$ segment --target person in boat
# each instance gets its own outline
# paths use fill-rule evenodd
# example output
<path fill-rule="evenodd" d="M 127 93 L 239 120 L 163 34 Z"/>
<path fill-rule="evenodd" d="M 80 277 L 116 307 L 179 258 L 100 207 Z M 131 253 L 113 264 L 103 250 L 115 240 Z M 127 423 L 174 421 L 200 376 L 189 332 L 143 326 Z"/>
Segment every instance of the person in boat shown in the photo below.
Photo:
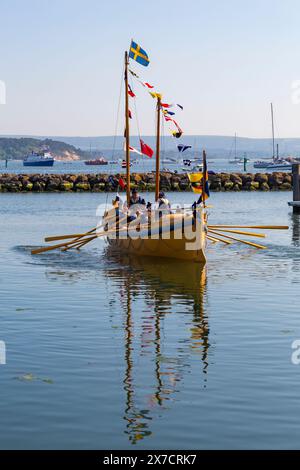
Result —
<path fill-rule="evenodd" d="M 130 199 L 129 207 L 133 205 L 141 205 L 145 206 L 146 204 L 145 199 L 144 199 L 140 197 L 136 188 L 135 187 L 132 191 Z"/>
<path fill-rule="evenodd" d="M 169 201 L 166 197 L 164 192 L 162 191 L 159 192 L 159 197 L 157 201 L 158 205 L 159 217 L 160 217 L 164 214 L 170 214 L 171 212 L 171 205 Z"/>
<path fill-rule="evenodd" d="M 149 202 L 148 201 L 145 208 L 146 209 L 140 212 L 140 211 L 137 212 L 137 216 L 138 216 L 142 225 L 145 224 L 149 223 L 151 220 L 152 208 L 152 204 Z"/>
<path fill-rule="evenodd" d="M 129 204 L 129 211 L 127 219 L 129 223 L 130 222 L 131 222 L 139 217 L 145 210 L 146 203 L 144 198 L 140 197 L 136 188 L 135 187 L 132 191 Z"/>

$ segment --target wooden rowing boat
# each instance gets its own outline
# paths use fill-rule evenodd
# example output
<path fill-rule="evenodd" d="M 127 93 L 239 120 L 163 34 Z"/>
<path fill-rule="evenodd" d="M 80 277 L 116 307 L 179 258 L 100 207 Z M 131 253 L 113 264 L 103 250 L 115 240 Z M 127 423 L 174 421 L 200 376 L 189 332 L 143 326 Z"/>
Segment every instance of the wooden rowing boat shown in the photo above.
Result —
<path fill-rule="evenodd" d="M 118 227 L 119 233 L 115 233 L 107 236 L 107 241 L 111 247 L 124 253 L 140 256 L 146 256 L 177 259 L 202 263 L 206 262 L 205 253 L 206 238 L 205 223 L 205 207 L 199 207 L 197 213 L 197 217 L 191 213 L 171 214 L 162 215 L 157 221 L 151 224 L 151 235 L 148 227 L 135 232 L 133 237 L 129 230 L 126 230 L 127 221 L 123 226 Z M 125 72 L 124 76 L 125 90 L 125 119 L 126 185 L 127 208 L 130 204 L 131 189 L 130 176 L 130 140 L 129 111 L 128 84 L 128 70 L 129 60 L 127 50 L 125 53 Z M 155 201 L 159 199 L 160 183 L 160 135 L 162 106 L 161 105 L 161 96 L 158 94 L 156 104 L 156 158 Z M 103 221 L 105 225 L 105 218 L 111 219 L 111 211 L 107 211 Z M 107 227 L 108 231 L 115 222 L 111 222 Z"/>

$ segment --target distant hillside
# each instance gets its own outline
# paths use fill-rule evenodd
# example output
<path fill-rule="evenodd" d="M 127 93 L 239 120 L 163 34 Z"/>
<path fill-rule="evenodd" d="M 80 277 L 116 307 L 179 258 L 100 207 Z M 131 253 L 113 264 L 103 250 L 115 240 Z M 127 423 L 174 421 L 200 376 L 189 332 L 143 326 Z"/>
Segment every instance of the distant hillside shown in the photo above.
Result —
<path fill-rule="evenodd" d="M 60 136 L 55 137 L 37 136 L 4 136 L 0 138 L 0 159 L 7 158 L 23 158 L 25 154 L 34 150 L 38 149 L 43 145 L 48 145 L 52 153 L 57 157 L 66 157 L 69 155 L 79 158 L 84 158 L 97 157 L 101 155 L 110 159 L 113 153 L 112 150 L 115 146 L 114 158 L 123 156 L 123 149 L 124 139 L 122 135 L 115 138 L 112 136 L 76 137 Z M 167 151 L 168 155 L 176 157 L 178 155 L 177 144 L 181 143 L 193 146 L 191 152 L 200 153 L 202 149 L 206 149 L 209 157 L 214 158 L 226 158 L 233 155 L 234 141 L 234 136 L 192 135 L 184 135 L 179 141 L 169 136 L 162 138 L 162 152 Z M 237 152 L 240 157 L 246 152 L 248 157 L 253 158 L 272 157 L 272 142 L 270 138 L 255 138 L 237 137 Z M 286 138 L 284 139 L 276 139 L 276 144 L 279 143 L 279 151 L 280 155 L 285 156 L 291 155 L 300 157 L 300 138 Z M 143 136 L 145 142 L 153 148 L 155 148 L 155 136 Z M 136 136 L 131 136 L 131 145 L 138 148 L 140 139 Z"/>
<path fill-rule="evenodd" d="M 0 138 L 0 159 L 23 159 L 26 154 L 31 153 L 31 151 L 38 151 L 44 146 L 48 147 L 53 156 L 59 159 L 67 159 L 74 160 L 86 157 L 86 153 L 85 151 L 67 143 L 46 138 L 42 140 L 34 138 Z"/>
<path fill-rule="evenodd" d="M 112 136 L 76 137 L 61 136 L 57 137 L 51 136 L 52 141 L 58 144 L 60 143 L 68 144 L 79 153 L 80 151 L 87 151 L 91 148 L 95 154 L 103 153 L 105 156 L 109 157 L 114 146 L 114 139 L 115 141 L 115 149 L 122 153 L 124 138 L 118 135 L 116 139 Z M 199 152 L 204 148 L 209 152 L 210 156 L 215 158 L 222 157 L 226 157 L 233 152 L 233 148 L 234 136 L 194 135 L 185 135 L 180 139 L 180 143 L 192 145 L 194 151 Z M 255 138 L 237 137 L 237 150 L 240 155 L 246 152 L 251 157 L 270 157 L 272 154 L 272 145 L 271 138 Z M 280 155 L 291 155 L 300 156 L 300 138 L 287 138 L 283 139 L 275 139 L 279 146 Z M 176 147 L 179 142 L 170 136 L 166 136 L 163 140 L 162 146 L 162 150 L 177 152 Z M 155 140 L 154 136 L 144 136 L 145 142 L 154 148 L 155 146 Z M 138 147 L 139 143 L 137 136 L 131 136 L 131 145 Z M 43 136 L 31 136 L 34 140 L 48 141 L 49 137 Z M 10 137 L 25 137 L 23 136 L 7 136 Z"/>

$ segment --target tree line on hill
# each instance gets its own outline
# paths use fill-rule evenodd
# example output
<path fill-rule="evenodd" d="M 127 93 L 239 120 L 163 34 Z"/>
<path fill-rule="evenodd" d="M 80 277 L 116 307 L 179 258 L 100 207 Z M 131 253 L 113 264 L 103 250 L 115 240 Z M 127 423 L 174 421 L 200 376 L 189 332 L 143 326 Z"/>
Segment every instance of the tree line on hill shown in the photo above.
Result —
<path fill-rule="evenodd" d="M 48 148 L 49 150 L 54 156 L 63 157 L 69 154 L 76 156 L 76 155 L 80 158 L 86 158 L 89 153 L 85 151 L 67 143 L 50 139 L 44 139 L 42 140 L 34 138 L 0 138 L 0 160 L 10 159 L 14 160 L 23 159 L 28 153 L 39 151 L 44 148 Z"/>

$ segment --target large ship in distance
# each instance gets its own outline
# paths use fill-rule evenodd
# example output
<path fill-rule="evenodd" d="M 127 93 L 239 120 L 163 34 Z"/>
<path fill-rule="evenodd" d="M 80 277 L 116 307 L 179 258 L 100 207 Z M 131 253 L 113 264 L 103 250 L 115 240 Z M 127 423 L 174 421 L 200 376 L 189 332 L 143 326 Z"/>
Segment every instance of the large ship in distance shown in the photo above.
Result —
<path fill-rule="evenodd" d="M 85 161 L 85 165 L 91 165 L 89 166 L 96 165 L 107 165 L 108 163 L 109 162 L 102 157 L 99 158 Z"/>
<path fill-rule="evenodd" d="M 33 151 L 29 154 L 24 157 L 23 161 L 23 165 L 26 166 L 43 166 L 52 167 L 54 163 L 54 158 L 48 150 L 44 149 L 37 152 Z"/>

